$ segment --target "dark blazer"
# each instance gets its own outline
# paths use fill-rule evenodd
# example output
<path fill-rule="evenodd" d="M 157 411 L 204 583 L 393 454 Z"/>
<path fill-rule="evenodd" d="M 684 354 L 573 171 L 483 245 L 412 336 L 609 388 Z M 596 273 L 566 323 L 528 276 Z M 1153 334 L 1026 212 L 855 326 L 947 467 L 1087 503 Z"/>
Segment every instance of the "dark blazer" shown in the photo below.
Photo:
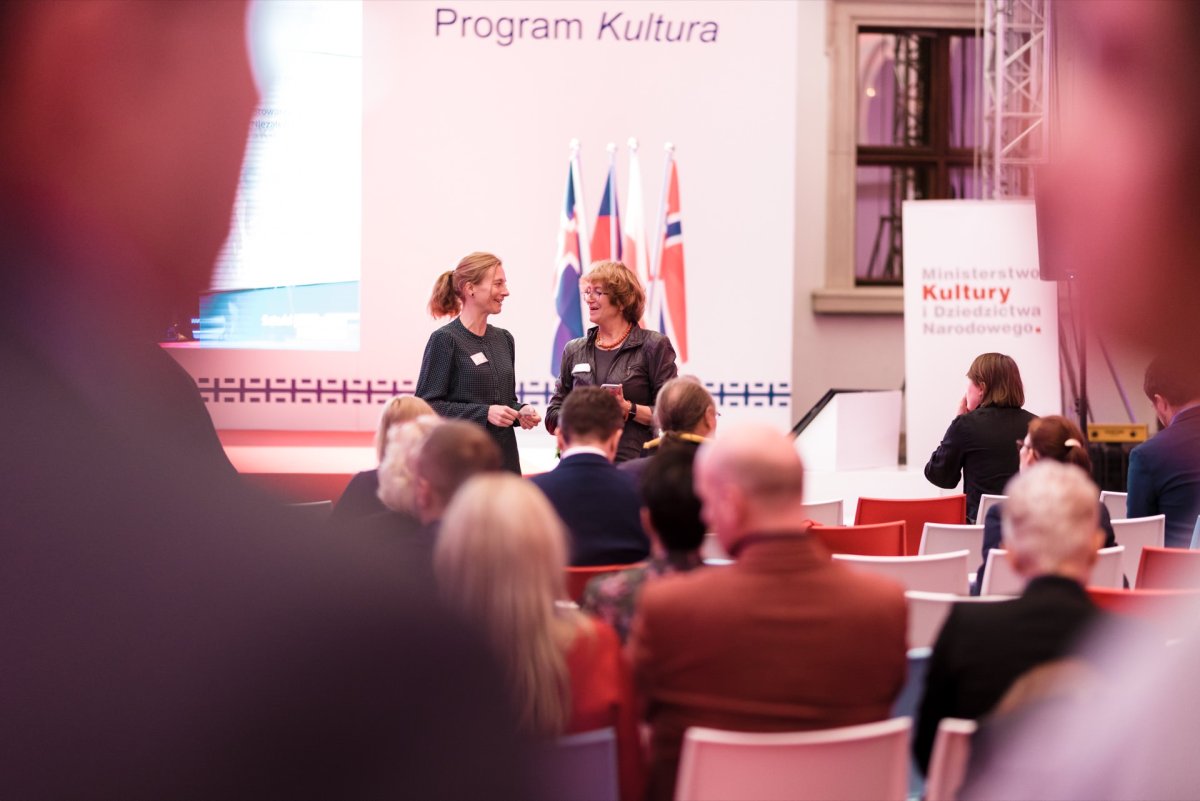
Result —
<path fill-rule="evenodd" d="M 456 318 L 431 334 L 426 346 L 414 395 L 427 401 L 438 415 L 471 421 L 483 427 L 496 442 L 502 452 L 504 469 L 520 474 L 521 470 L 514 426 L 498 427 L 487 421 L 490 405 L 504 405 L 519 411 L 522 406 L 516 395 L 515 368 L 515 342 L 511 333 L 504 329 L 488 325 L 483 336 L 475 335 Z M 487 360 L 477 365 L 472 356 L 484 355 Z"/>
<path fill-rule="evenodd" d="M 954 419 L 924 468 L 926 478 L 938 487 L 952 490 L 962 478 L 966 498 L 968 521 L 975 521 L 981 494 L 1003 494 L 1006 483 L 1019 470 L 1019 451 L 1016 443 L 1027 435 L 1029 422 L 1036 416 L 1020 408 L 1009 407 L 982 406 Z"/>
<path fill-rule="evenodd" d="M 546 428 L 555 434 L 561 405 L 574 386 L 599 386 L 604 383 L 621 383 L 625 399 L 641 406 L 652 407 L 663 384 L 677 376 L 676 354 L 670 340 L 660 333 L 635 326 L 617 351 L 607 376 L 596 376 L 595 343 L 599 327 L 592 327 L 585 336 L 569 341 L 564 349 L 555 391 L 546 411 Z M 642 456 L 642 446 L 653 436 L 651 426 L 627 420 L 619 445 L 615 461 L 621 462 Z M 586 372 L 576 372 L 576 367 L 586 364 Z"/>
<path fill-rule="evenodd" d="M 1146 442 L 1133 449 L 1129 458 L 1127 512 L 1128 517 L 1141 517 L 1162 514 L 1166 515 L 1165 546 L 1188 549 L 1200 510 L 1200 406 L 1180 412 L 1169 425 Z"/>
<path fill-rule="evenodd" d="M 649 799 L 672 799 L 682 736 L 688 726 L 762 732 L 823 729 L 885 720 L 905 680 L 907 615 L 903 587 L 888 579 L 854 570 L 832 560 L 822 545 L 803 531 L 747 540 L 734 565 L 693 571 L 648 582 L 642 592 L 628 647 L 651 727 Z"/>
<path fill-rule="evenodd" d="M 1102 617 L 1082 586 L 1073 580 L 1055 576 L 1040 576 L 1030 581 L 1022 595 L 1014 600 L 982 604 L 957 604 L 952 609 L 936 641 L 931 654 L 913 742 L 913 754 L 922 770 L 927 769 L 939 721 L 946 717 L 976 719 L 990 711 L 1018 677 L 1033 667 L 1069 655 L 1089 628 Z"/>
<path fill-rule="evenodd" d="M 356 473 L 349 482 L 332 510 L 331 521 L 337 523 L 367 517 L 385 512 L 386 508 L 378 497 L 379 480 L 377 468 Z"/>
<path fill-rule="evenodd" d="M 994 548 L 1002 548 L 1001 511 L 1004 502 L 993 504 L 985 517 L 982 550 L 982 561 L 976 573 L 975 582 L 971 589 L 972 595 L 979 595 L 984 570 L 989 552 Z M 1099 523 L 1101 528 L 1105 533 L 1104 548 L 1112 547 L 1118 544 L 1116 540 L 1110 514 L 1105 504 L 1099 503 Z"/>
<path fill-rule="evenodd" d="M 585 566 L 633 563 L 646 558 L 649 553 L 649 542 L 640 522 L 640 502 L 632 480 L 601 455 L 582 452 L 562 459 L 552 471 L 530 478 L 546 495 L 570 531 L 571 541 L 570 565 Z"/>

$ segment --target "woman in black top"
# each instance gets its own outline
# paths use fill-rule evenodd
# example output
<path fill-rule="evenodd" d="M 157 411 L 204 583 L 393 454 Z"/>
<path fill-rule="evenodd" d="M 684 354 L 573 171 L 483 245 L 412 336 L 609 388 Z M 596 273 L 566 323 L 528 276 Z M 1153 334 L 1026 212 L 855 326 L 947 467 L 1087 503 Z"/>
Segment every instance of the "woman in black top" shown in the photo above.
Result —
<path fill-rule="evenodd" d="M 1013 443 L 1023 438 L 1034 415 L 1022 409 L 1024 398 L 1023 386 L 1017 365 L 1011 357 L 998 353 L 985 353 L 975 359 L 967 372 L 968 386 L 959 406 L 958 415 L 948 428 L 941 443 L 931 456 L 924 470 L 927 480 L 940 487 L 952 490 L 962 478 L 966 497 L 968 522 L 975 522 L 981 494 L 1001 494 L 1007 482 L 1018 470 L 1018 453 Z"/>
<path fill-rule="evenodd" d="M 645 307 L 645 296 L 635 275 L 622 262 L 595 262 L 581 280 L 589 319 L 594 325 L 585 336 L 569 341 L 564 348 L 555 392 L 547 408 L 546 428 L 555 434 L 561 405 L 575 386 L 608 386 L 621 404 L 626 419 L 615 460 L 621 462 L 642 456 L 643 445 L 651 438 L 655 399 L 662 386 L 677 375 L 674 347 L 666 336 L 638 325 Z"/>
<path fill-rule="evenodd" d="M 509 294 L 503 267 L 497 256 L 476 251 L 464 257 L 453 271 L 447 271 L 437 278 L 428 308 L 434 317 L 454 316 L 453 321 L 432 332 L 425 349 L 415 394 L 428 402 L 440 416 L 467 420 L 483 426 L 498 444 L 503 455 L 505 469 L 521 474 L 514 425 L 530 430 L 540 424 L 540 417 L 532 405 L 518 403 L 515 390 L 515 342 L 509 331 L 488 324 L 488 317 L 501 311 L 503 301 Z"/>

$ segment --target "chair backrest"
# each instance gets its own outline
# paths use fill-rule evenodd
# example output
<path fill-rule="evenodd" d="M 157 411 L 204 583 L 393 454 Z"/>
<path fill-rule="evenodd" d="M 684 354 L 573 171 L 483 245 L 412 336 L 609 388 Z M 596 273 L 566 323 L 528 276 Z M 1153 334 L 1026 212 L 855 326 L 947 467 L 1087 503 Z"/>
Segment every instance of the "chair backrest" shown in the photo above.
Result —
<path fill-rule="evenodd" d="M 577 603 L 581 602 L 584 592 L 589 581 L 596 576 L 607 573 L 617 572 L 628 568 L 647 564 L 644 562 L 629 564 L 619 564 L 598 566 L 566 567 L 566 588 L 569 599 Z"/>
<path fill-rule="evenodd" d="M 986 515 L 989 509 L 994 505 L 1006 500 L 1007 496 L 1003 495 L 981 494 L 979 506 L 977 510 L 976 522 L 981 525 L 985 522 Z"/>
<path fill-rule="evenodd" d="M 844 524 L 844 503 L 842 499 L 828 501 L 804 503 L 802 509 L 806 518 L 820 525 L 839 526 Z"/>
<path fill-rule="evenodd" d="M 1200 551 L 1185 549 L 1145 546 L 1142 551 L 1136 582 L 1137 589 L 1177 589 L 1200 588 Z"/>
<path fill-rule="evenodd" d="M 1104 490 L 1100 492 L 1100 502 L 1108 509 L 1111 520 L 1114 521 L 1127 518 L 1127 493 Z M 1117 542 L 1122 542 L 1119 538 Z"/>
<path fill-rule="evenodd" d="M 966 523 L 966 496 L 961 494 L 931 498 L 913 499 L 888 499 L 860 497 L 856 508 L 855 525 L 879 523 L 904 519 L 906 525 L 905 555 L 917 555 L 925 523 L 932 522 L 962 525 Z"/>
<path fill-rule="evenodd" d="M 964 595 L 968 593 L 969 552 L 965 549 L 950 553 L 921 556 L 873 556 L 842 554 L 834 554 L 833 558 L 855 568 L 886 576 L 904 585 L 906 590 L 916 590 Z"/>
<path fill-rule="evenodd" d="M 557 738 L 546 754 L 543 769 L 538 771 L 546 797 L 568 801 L 618 801 L 618 769 L 615 731 L 610 727 Z"/>
<path fill-rule="evenodd" d="M 952 552 L 965 549 L 971 551 L 971 558 L 982 558 L 983 525 L 960 525 L 936 523 L 926 523 L 918 551 L 919 555 L 926 555 Z"/>
<path fill-rule="evenodd" d="M 978 727 L 976 721 L 954 718 L 943 718 L 939 723 L 927 774 L 925 801 L 954 801 L 957 797 L 966 773 L 972 737 Z"/>
<path fill-rule="evenodd" d="M 932 647 L 953 605 L 957 603 L 976 603 L 1009 600 L 1008 596 L 997 595 L 985 596 L 972 596 L 916 591 L 907 591 L 906 595 L 908 608 L 908 645 L 910 649 L 927 648 Z"/>
<path fill-rule="evenodd" d="M 675 801 L 859 801 L 864 798 L 885 801 L 905 801 L 907 789 L 908 741 L 912 719 L 900 718 L 863 725 L 799 733 L 744 733 L 692 727 L 684 735 Z"/>
<path fill-rule="evenodd" d="M 1136 586 L 1136 578 L 1142 550 L 1146 546 L 1163 547 L 1165 534 L 1165 515 L 1157 515 L 1149 517 L 1118 519 L 1112 521 L 1116 542 L 1126 548 L 1122 561 L 1122 569 L 1131 586 Z"/>
<path fill-rule="evenodd" d="M 1112 613 L 1147 619 L 1152 618 L 1165 619 L 1186 608 L 1200 606 L 1200 588 L 1192 589 L 1123 589 L 1089 586 L 1087 592 L 1097 607 Z"/>
<path fill-rule="evenodd" d="M 1020 595 L 1024 590 L 1026 583 L 1026 579 L 1016 573 L 1007 558 L 1007 550 L 994 548 L 989 551 L 980 585 L 980 595 L 1000 595 L 1011 596 Z"/>
<path fill-rule="evenodd" d="M 904 554 L 905 532 L 905 525 L 901 520 L 871 525 L 839 526 L 812 526 L 811 533 L 822 541 L 828 550 L 832 553 L 884 556 L 899 556 Z"/>
<path fill-rule="evenodd" d="M 1088 582 L 1088 586 L 1119 588 L 1123 587 L 1123 558 L 1126 546 L 1118 545 L 1108 548 L 1102 548 L 1097 551 L 1097 559 L 1093 566 Z"/>

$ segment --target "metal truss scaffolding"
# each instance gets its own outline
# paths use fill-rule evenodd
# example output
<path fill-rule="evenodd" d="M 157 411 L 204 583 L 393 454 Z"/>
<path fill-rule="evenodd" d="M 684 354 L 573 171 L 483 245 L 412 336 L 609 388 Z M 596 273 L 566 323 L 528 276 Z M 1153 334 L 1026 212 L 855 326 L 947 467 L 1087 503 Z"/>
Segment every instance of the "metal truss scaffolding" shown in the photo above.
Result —
<path fill-rule="evenodd" d="M 1049 150 L 1049 124 L 1051 60 L 1051 0 L 984 0 L 983 29 L 984 58 L 983 81 L 983 142 L 979 152 L 984 198 L 1014 198 L 1033 197 L 1033 168 L 1047 158 Z"/>

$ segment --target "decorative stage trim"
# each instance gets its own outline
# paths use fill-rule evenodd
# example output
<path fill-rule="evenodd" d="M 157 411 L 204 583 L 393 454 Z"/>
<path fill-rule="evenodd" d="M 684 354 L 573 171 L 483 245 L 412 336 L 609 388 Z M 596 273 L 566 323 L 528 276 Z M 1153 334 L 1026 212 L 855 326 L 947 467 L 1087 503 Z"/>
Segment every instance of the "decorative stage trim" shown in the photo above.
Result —
<path fill-rule="evenodd" d="M 415 380 L 306 378 L 211 378 L 201 377 L 196 379 L 199 390 L 206 403 L 284 404 L 381 405 L 393 396 L 414 394 Z M 790 384 L 766 382 L 706 382 L 705 386 L 713 395 L 719 406 L 738 407 L 790 407 Z M 544 407 L 553 395 L 555 381 L 551 380 L 517 382 L 517 396 L 523 402 L 531 402 Z"/>

